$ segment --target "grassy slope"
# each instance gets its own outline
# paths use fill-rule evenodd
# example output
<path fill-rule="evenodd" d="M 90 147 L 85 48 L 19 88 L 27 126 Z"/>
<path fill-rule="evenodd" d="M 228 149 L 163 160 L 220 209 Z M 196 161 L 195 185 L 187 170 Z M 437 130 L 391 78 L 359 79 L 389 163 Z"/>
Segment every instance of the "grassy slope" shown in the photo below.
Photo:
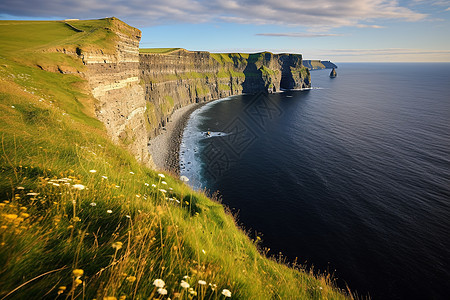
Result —
<path fill-rule="evenodd" d="M 140 53 L 144 53 L 161 54 L 165 54 L 170 53 L 177 50 L 179 50 L 182 48 L 140 48 L 139 51 Z"/>
<path fill-rule="evenodd" d="M 1 137 L 0 202 L 0 298 L 11 292 L 7 299 L 54 298 L 58 296 L 91 299 L 109 296 L 145 299 L 160 296 L 152 284 L 154 279 L 164 279 L 169 296 L 173 299 L 176 294 L 187 299 L 189 291 L 179 286 L 183 275 L 190 275 L 188 281 L 199 298 L 222 298 L 221 289 L 230 289 L 233 299 L 340 299 L 345 298 L 328 284 L 329 278 L 317 277 L 289 268 L 259 254 L 257 241 L 252 241 L 237 227 L 233 218 L 225 212 L 223 207 L 200 193 L 195 193 L 183 183 L 169 176 L 163 179 L 153 171 L 140 165 L 124 150 L 110 143 L 103 125 L 92 116 L 94 100 L 87 90 L 86 82 L 77 76 L 46 71 L 36 66 L 43 64 L 51 70 L 66 66 L 82 71 L 83 67 L 79 60 L 59 53 L 47 53 L 42 50 L 58 47 L 90 49 L 107 45 L 115 38 L 103 27 L 114 26 L 114 20 L 70 22 L 85 32 L 79 32 L 60 22 L 18 22 L 0 21 L 0 133 Z M 217 285 L 216 289 L 198 284 L 198 279 Z M 73 269 L 81 269 L 85 272 L 77 281 Z M 77 183 L 86 186 L 83 190 L 75 189 Z"/>

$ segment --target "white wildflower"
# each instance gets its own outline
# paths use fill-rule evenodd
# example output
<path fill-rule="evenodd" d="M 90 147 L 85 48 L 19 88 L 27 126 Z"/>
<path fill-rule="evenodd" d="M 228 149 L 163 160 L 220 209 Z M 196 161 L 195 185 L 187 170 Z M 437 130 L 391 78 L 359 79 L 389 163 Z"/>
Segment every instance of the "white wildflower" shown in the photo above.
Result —
<path fill-rule="evenodd" d="M 197 294 L 197 293 L 193 288 L 189 288 L 189 293 L 193 295 L 194 296 L 198 295 Z"/>
<path fill-rule="evenodd" d="M 110 214 L 112 213 L 112 210 L 107 210 L 106 212 Z"/>
<path fill-rule="evenodd" d="M 222 294 L 223 295 L 226 297 L 231 297 L 231 291 L 230 291 L 227 289 L 223 289 Z"/>
<path fill-rule="evenodd" d="M 167 191 L 163 189 L 159 189 L 160 192 L 164 193 L 168 192 Z"/>
<path fill-rule="evenodd" d="M 206 281 L 202 280 L 200 280 L 199 279 L 198 284 L 202 285 L 206 285 L 207 284 Z"/>
<path fill-rule="evenodd" d="M 154 279 L 153 285 L 159 288 L 163 288 L 165 286 L 165 282 L 161 279 L 156 279 L 155 281 Z"/>
<path fill-rule="evenodd" d="M 133 175 L 136 174 L 134 172 L 130 171 L 129 173 Z"/>
<path fill-rule="evenodd" d="M 165 181 L 160 182 L 165 185 L 167 185 L 167 182 Z"/>
<path fill-rule="evenodd" d="M 152 187 L 156 188 L 157 187 L 156 184 L 152 184 Z"/>
<path fill-rule="evenodd" d="M 95 202 L 91 202 L 90 205 L 91 206 L 93 207 L 97 205 Z"/>
<path fill-rule="evenodd" d="M 167 293 L 168 293 L 166 289 L 162 288 L 158 288 L 157 291 L 160 295 L 167 295 Z"/>
<path fill-rule="evenodd" d="M 86 188 L 84 185 L 80 184 L 75 184 L 71 186 L 74 188 L 80 190 L 82 190 Z"/>
<path fill-rule="evenodd" d="M 145 186 L 149 186 L 149 184 L 148 183 L 144 183 Z"/>
<path fill-rule="evenodd" d="M 190 287 L 189 283 L 185 282 L 187 281 L 182 280 L 180 284 L 181 287 L 185 289 L 188 289 Z"/>
<path fill-rule="evenodd" d="M 106 176 L 102 176 L 103 179 L 108 179 L 108 177 Z"/>
<path fill-rule="evenodd" d="M 157 175 L 162 178 L 165 178 L 165 175 L 160 173 Z"/>
<path fill-rule="evenodd" d="M 183 175 L 180 177 L 181 181 L 186 182 L 190 181 L 189 180 L 189 178 Z"/>
<path fill-rule="evenodd" d="M 97 171 L 93 169 L 88 171 L 91 173 L 96 173 Z"/>
<path fill-rule="evenodd" d="M 36 196 L 40 194 L 35 192 L 34 192 L 30 192 L 26 194 L 29 196 Z"/>
<path fill-rule="evenodd" d="M 24 187 L 20 186 L 16 188 L 19 190 L 24 190 Z"/>

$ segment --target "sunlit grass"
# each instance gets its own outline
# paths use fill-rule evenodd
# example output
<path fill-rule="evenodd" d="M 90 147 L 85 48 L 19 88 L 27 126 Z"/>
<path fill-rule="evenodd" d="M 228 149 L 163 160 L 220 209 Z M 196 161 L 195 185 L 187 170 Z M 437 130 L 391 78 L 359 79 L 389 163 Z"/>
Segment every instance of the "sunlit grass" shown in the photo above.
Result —
<path fill-rule="evenodd" d="M 182 48 L 140 48 L 139 51 L 140 53 L 144 53 L 161 54 L 165 54 L 173 52 L 177 50 L 179 50 Z"/>

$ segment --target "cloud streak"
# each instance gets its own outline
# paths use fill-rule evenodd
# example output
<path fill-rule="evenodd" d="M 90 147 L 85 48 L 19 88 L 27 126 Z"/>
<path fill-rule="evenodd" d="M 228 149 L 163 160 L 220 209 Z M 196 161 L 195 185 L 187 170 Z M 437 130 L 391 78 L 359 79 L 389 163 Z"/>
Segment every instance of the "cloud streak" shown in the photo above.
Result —
<path fill-rule="evenodd" d="M 309 38 L 324 37 L 343 36 L 340 34 L 320 33 L 259 33 L 254 35 L 258 36 L 277 37 L 284 37 L 303 38 Z"/>
<path fill-rule="evenodd" d="M 434 50 L 418 49 L 389 48 L 385 49 L 342 49 L 326 50 L 326 52 L 334 55 L 335 56 L 376 56 L 383 55 L 381 56 L 400 55 L 435 55 L 439 54 L 450 55 L 450 50 Z"/>
<path fill-rule="evenodd" d="M 311 28 L 333 28 L 345 26 L 377 27 L 377 25 L 366 24 L 375 21 L 389 19 L 408 21 L 417 21 L 425 18 L 426 14 L 422 14 L 400 5 L 396 0 L 343 0 L 339 1 L 329 0 L 286 0 L 282 1 L 262 0 L 105 0 L 79 0 L 75 1 L 53 0 L 1 0 L 0 5 L 0 11 L 11 16 L 78 18 L 98 18 L 110 16 L 116 16 L 134 25 L 143 26 L 178 22 L 184 23 L 221 22 L 261 24 L 273 24 L 297 26 L 305 26 Z"/>

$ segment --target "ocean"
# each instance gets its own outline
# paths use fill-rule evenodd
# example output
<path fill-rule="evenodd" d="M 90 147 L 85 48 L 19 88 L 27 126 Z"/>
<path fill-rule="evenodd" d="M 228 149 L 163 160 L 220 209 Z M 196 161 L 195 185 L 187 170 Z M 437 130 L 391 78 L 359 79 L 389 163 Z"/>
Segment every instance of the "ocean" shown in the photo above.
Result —
<path fill-rule="evenodd" d="M 277 256 L 281 253 L 289 261 L 295 260 L 320 272 L 332 273 L 340 287 L 348 287 L 362 297 L 369 295 L 374 299 L 448 299 L 450 292 L 450 64 L 440 63 L 338 63 L 337 78 L 329 78 L 330 70 L 311 71 L 313 88 L 302 91 L 286 91 L 282 93 L 234 96 L 209 103 L 193 113 L 184 132 L 180 153 L 180 173 L 191 179 L 189 183 L 196 189 L 205 189 L 212 193 L 218 190 L 223 203 L 238 214 L 238 221 L 253 236 L 261 236 L 263 247 L 270 248 L 269 254 Z"/>

